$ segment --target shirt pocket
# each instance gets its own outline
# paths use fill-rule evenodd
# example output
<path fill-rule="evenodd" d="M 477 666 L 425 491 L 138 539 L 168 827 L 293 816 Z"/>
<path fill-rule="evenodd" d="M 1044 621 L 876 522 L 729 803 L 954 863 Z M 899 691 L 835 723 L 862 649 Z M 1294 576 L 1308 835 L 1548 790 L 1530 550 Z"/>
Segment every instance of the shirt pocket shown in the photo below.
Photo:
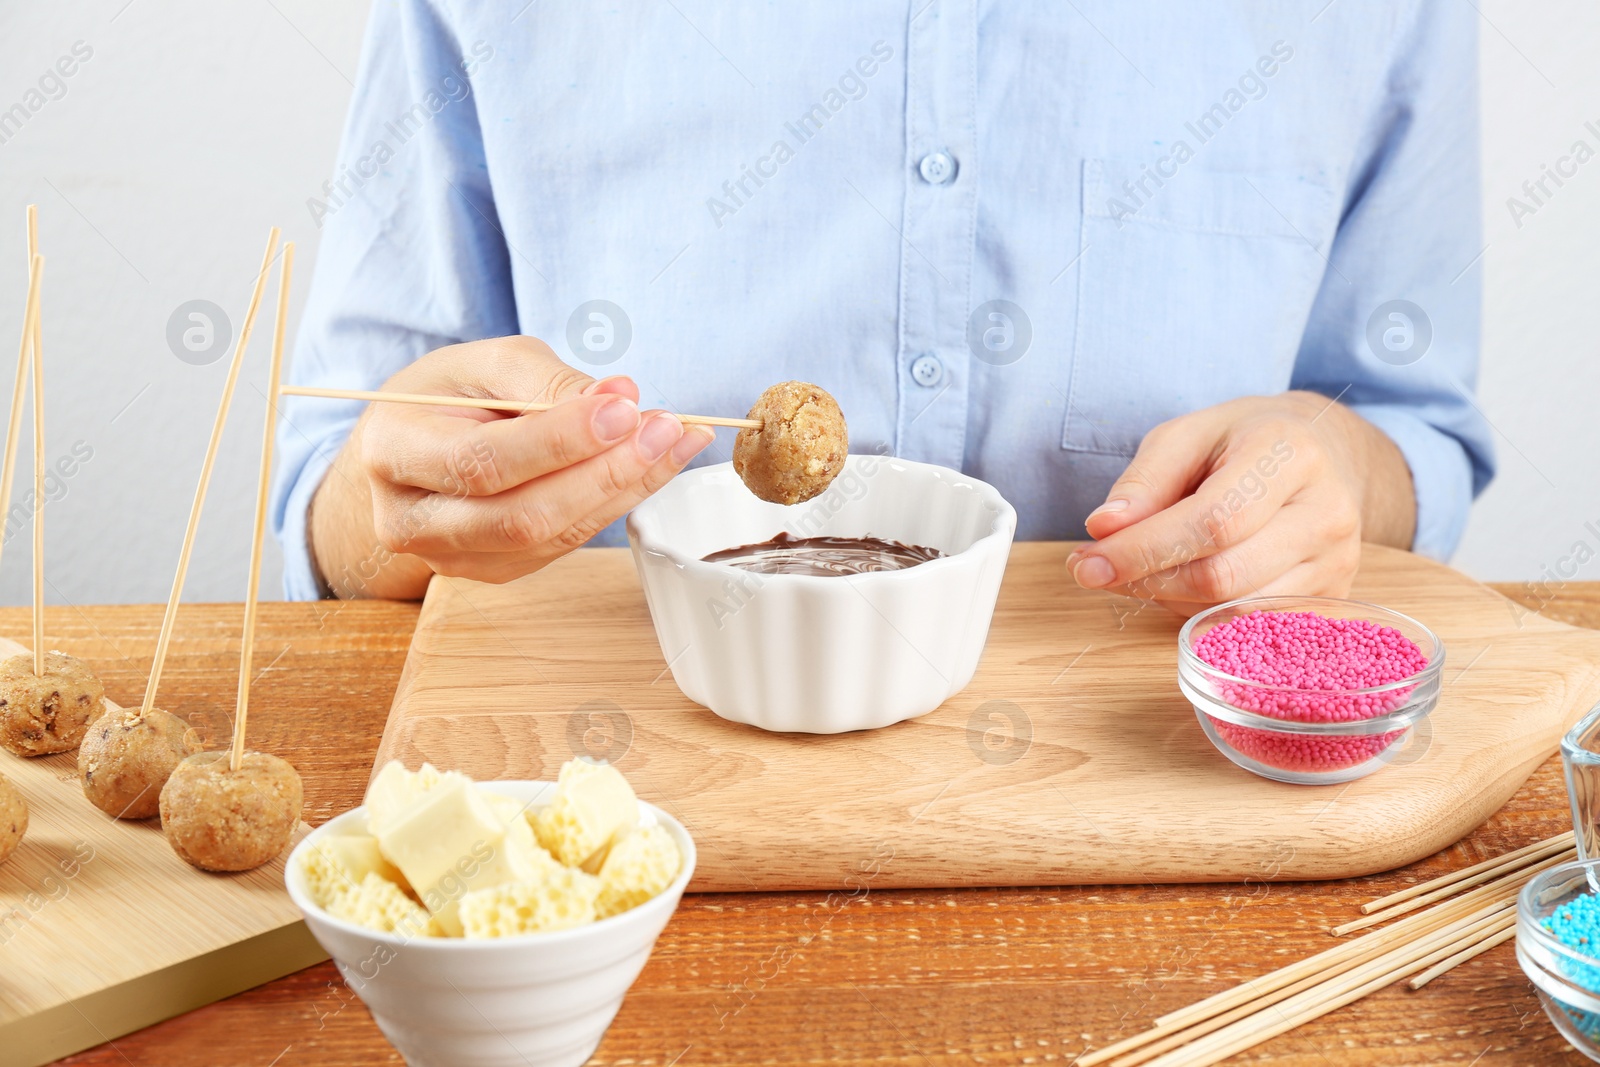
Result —
<path fill-rule="evenodd" d="M 1327 266 L 1325 257 L 1334 229 L 1334 198 L 1329 187 L 1295 174 L 1205 171 L 1190 163 L 1157 188 L 1147 166 L 1091 158 L 1084 161 L 1078 306 L 1062 447 L 1071 451 L 1132 455 L 1148 429 L 1167 419 L 1241 396 L 1281 392 L 1287 387 L 1309 312 Z"/>

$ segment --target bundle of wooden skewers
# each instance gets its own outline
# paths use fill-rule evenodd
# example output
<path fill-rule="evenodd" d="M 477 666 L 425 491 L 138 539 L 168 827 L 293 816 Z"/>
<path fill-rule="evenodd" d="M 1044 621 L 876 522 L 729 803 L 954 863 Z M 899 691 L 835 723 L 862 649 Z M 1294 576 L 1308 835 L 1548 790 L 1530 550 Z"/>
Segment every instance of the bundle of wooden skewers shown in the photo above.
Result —
<path fill-rule="evenodd" d="M 1515 933 L 1517 896 L 1538 873 L 1576 858 L 1574 833 L 1567 832 L 1362 905 L 1363 917 L 1330 930 L 1337 937 L 1374 927 L 1381 928 L 1157 1019 L 1152 1029 L 1077 1058 L 1077 1067 L 1135 1067 L 1207 1067 L 1401 980 L 1416 991 L 1445 972 L 1511 939 Z"/>

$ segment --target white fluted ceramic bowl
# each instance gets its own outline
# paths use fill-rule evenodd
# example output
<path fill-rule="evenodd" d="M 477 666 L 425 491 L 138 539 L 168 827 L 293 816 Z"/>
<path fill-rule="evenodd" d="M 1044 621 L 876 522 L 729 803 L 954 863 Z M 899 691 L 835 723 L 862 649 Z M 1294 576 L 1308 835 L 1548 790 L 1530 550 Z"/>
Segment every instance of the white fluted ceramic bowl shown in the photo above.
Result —
<path fill-rule="evenodd" d="M 626 527 L 661 649 L 681 692 L 724 718 L 773 731 L 828 733 L 883 727 L 933 710 L 969 684 L 983 650 L 1016 523 L 1015 511 L 992 486 L 948 468 L 872 455 L 852 455 L 828 491 L 793 508 L 761 501 L 749 492 L 728 463 L 683 473 L 632 512 Z M 946 556 L 902 570 L 850 576 L 762 575 L 701 558 L 719 550 L 768 540 L 783 530 L 794 536 L 876 537 L 939 549 Z"/>
<path fill-rule="evenodd" d="M 683 856 L 683 868 L 668 889 L 633 909 L 589 925 L 563 931 L 492 940 L 421 937 L 379 933 L 330 916 L 310 900 L 301 864 L 304 852 L 325 835 L 365 831 L 365 807 L 343 813 L 307 835 L 291 854 L 286 869 L 286 887 L 317 941 L 328 951 L 349 986 L 365 1002 L 378 1026 L 411 1067 L 578 1067 L 591 1057 L 675 909 L 696 865 L 696 849 L 684 826 L 661 810 L 641 802 L 642 821 L 666 826 Z M 486 789 L 541 807 L 554 793 L 554 782 L 508 781 L 480 783 Z"/>

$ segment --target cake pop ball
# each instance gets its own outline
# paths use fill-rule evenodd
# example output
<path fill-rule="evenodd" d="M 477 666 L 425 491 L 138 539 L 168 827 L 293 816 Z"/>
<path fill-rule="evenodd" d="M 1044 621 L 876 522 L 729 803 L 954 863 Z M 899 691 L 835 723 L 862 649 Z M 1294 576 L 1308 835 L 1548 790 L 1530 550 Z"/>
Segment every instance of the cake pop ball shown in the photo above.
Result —
<path fill-rule="evenodd" d="M 261 866 L 285 851 L 299 822 L 303 799 L 301 778 L 288 762 L 266 753 L 245 752 L 238 771 L 231 770 L 229 752 L 200 752 L 182 759 L 160 792 L 159 807 L 164 832 L 177 855 L 194 866 L 213 871 L 245 871 Z"/>
<path fill-rule="evenodd" d="M 141 714 L 112 709 L 90 725 L 78 751 L 77 768 L 85 795 L 97 808 L 114 817 L 128 819 L 147 819 L 158 814 L 160 793 L 175 767 L 186 757 L 202 750 L 197 732 L 182 719 L 160 708 Z"/>
<path fill-rule="evenodd" d="M 0 774 L 0 862 L 4 862 L 20 843 L 28 827 L 28 808 L 21 794 L 8 779 Z"/>
<path fill-rule="evenodd" d="M 762 393 L 747 415 L 764 423 L 760 430 L 740 429 L 733 452 L 733 467 L 753 494 L 764 500 L 791 506 L 813 498 L 825 490 L 842 468 L 849 447 L 845 419 L 835 399 L 819 387 L 805 382 L 789 381 L 772 386 Z"/>
<path fill-rule="evenodd" d="M 44 655 L 44 674 L 35 676 L 33 654 L 23 653 L 0 661 L 0 745 L 18 756 L 35 756 L 68 751 L 78 746 L 90 721 L 100 717 L 104 709 L 104 687 L 86 662 L 60 652 L 51 650 Z"/>

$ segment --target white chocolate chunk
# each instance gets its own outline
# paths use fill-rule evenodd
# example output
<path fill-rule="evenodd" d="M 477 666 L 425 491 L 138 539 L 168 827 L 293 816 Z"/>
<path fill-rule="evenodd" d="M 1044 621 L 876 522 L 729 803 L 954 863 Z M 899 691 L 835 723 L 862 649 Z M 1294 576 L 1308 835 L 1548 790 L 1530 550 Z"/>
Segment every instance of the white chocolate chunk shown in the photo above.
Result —
<path fill-rule="evenodd" d="M 581 871 L 553 864 L 541 877 L 535 880 L 511 883 L 467 893 L 461 900 L 459 912 L 463 935 L 470 939 L 495 938 L 566 929 L 596 920 L 596 903 L 601 887 L 600 879 Z"/>
<path fill-rule="evenodd" d="M 317 842 L 317 847 L 334 859 L 349 875 L 351 883 L 359 883 L 369 875 L 377 875 L 385 881 L 392 881 L 410 894 L 411 888 L 398 868 L 387 860 L 378 848 L 378 839 L 369 833 L 335 833 Z"/>
<path fill-rule="evenodd" d="M 302 870 L 309 895 L 315 904 L 326 909 L 337 896 L 359 884 L 334 851 L 324 848 L 320 843 L 306 851 L 301 862 Z"/>
<path fill-rule="evenodd" d="M 441 772 L 426 762 L 415 772 L 409 771 L 398 761 L 391 760 L 383 767 L 370 783 L 364 802 L 369 832 L 375 835 L 394 823 L 442 782 L 451 781 L 470 784 L 470 779 L 457 772 Z"/>
<path fill-rule="evenodd" d="M 614 766 L 575 759 L 565 764 L 560 771 L 557 790 L 551 804 L 538 813 L 535 824 L 539 842 L 564 865 L 596 871 L 604 859 L 605 850 L 619 833 L 635 825 L 639 817 L 638 803 L 634 792 L 620 772 Z"/>
<path fill-rule="evenodd" d="M 501 817 L 508 822 L 518 819 L 527 819 L 531 817 L 535 810 L 531 805 L 512 797 L 480 789 L 480 794 Z"/>
<path fill-rule="evenodd" d="M 601 889 L 596 908 L 598 917 L 605 918 L 635 907 L 663 891 L 678 875 L 683 860 L 676 842 L 664 827 L 653 825 L 628 831 L 613 843 L 599 871 Z"/>
<path fill-rule="evenodd" d="M 534 880 L 541 870 L 556 864 L 538 845 L 525 818 L 509 818 L 463 777 L 451 780 L 445 775 L 430 791 L 377 836 L 380 849 L 407 879 L 439 925 L 447 934 L 458 935 L 462 932 L 455 912 L 464 893 L 508 882 Z"/>
<path fill-rule="evenodd" d="M 337 894 L 326 907 L 330 915 L 376 931 L 414 936 L 429 936 L 430 916 L 396 885 L 375 873 L 369 872 L 358 885 Z"/>

